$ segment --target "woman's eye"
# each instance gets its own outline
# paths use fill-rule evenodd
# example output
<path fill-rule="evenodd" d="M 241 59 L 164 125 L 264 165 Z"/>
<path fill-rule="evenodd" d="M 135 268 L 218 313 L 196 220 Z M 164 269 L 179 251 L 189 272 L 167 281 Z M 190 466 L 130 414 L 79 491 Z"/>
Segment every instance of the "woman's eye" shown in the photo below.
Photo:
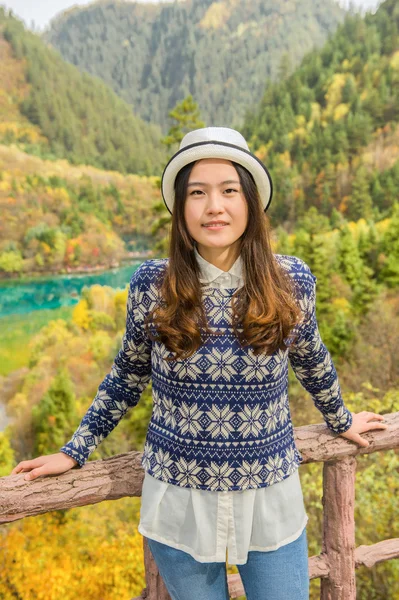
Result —
<path fill-rule="evenodd" d="M 232 188 L 229 188 L 224 191 L 228 193 L 237 192 L 237 190 Z M 196 193 L 196 192 L 203 193 L 202 190 L 193 190 L 190 195 L 192 195 Z"/>

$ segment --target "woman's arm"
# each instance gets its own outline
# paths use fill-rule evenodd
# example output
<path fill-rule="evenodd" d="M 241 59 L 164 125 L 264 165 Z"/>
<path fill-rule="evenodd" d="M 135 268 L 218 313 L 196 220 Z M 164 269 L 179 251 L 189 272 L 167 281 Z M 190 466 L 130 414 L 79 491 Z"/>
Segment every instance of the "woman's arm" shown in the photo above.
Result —
<path fill-rule="evenodd" d="M 144 332 L 143 320 L 145 311 L 140 303 L 140 283 L 145 262 L 134 273 L 129 284 L 127 303 L 126 330 L 123 336 L 121 348 L 115 358 L 110 371 L 99 386 L 95 397 L 71 439 L 60 450 L 77 461 L 79 465 L 83 466 L 91 454 L 116 426 L 129 409 L 137 404 L 143 391 L 151 378 L 151 342 Z"/>
<path fill-rule="evenodd" d="M 336 370 L 330 354 L 322 340 L 319 331 L 316 316 L 316 278 L 306 263 L 302 260 L 303 266 L 295 281 L 297 287 L 299 303 L 304 314 L 304 321 L 295 327 L 293 331 L 298 334 L 294 344 L 290 345 L 288 353 L 290 363 L 297 378 L 301 384 L 312 397 L 315 405 L 322 414 L 325 421 L 330 430 L 336 433 L 346 432 L 352 426 L 352 413 L 345 405 L 343 400 Z"/>
<path fill-rule="evenodd" d="M 293 330 L 299 334 L 295 344 L 289 348 L 289 360 L 297 378 L 303 386 L 311 395 L 316 407 L 322 412 L 325 421 L 330 430 L 364 447 L 368 446 L 369 442 L 359 434 L 376 429 L 387 429 L 387 425 L 380 422 L 384 420 L 383 416 L 372 412 L 364 411 L 357 413 L 351 413 L 344 404 L 336 371 L 331 357 L 320 336 L 316 316 L 316 284 L 317 280 L 305 262 L 301 261 L 303 265 L 303 273 L 297 282 L 298 297 L 301 307 L 305 314 L 304 322 Z"/>

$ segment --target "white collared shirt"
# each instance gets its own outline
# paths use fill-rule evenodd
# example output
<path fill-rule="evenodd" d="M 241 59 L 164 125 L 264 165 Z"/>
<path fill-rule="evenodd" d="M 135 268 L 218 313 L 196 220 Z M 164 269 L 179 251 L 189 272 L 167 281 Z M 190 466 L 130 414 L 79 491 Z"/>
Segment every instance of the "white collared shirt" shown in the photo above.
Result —
<path fill-rule="evenodd" d="M 298 469 L 293 474 L 273 485 L 256 489 L 221 492 L 180 487 L 155 478 L 146 472 L 143 483 L 140 516 L 138 530 L 142 535 L 188 553 L 199 562 L 226 562 L 226 550 L 228 564 L 246 564 L 249 550 L 271 551 L 291 542 L 299 537 L 307 523 L 308 517 L 305 510 Z M 219 288 L 237 288 L 243 286 L 242 261 L 240 255 L 229 271 L 225 272 L 204 259 L 195 247 L 194 252 L 201 270 L 200 281 Z"/>

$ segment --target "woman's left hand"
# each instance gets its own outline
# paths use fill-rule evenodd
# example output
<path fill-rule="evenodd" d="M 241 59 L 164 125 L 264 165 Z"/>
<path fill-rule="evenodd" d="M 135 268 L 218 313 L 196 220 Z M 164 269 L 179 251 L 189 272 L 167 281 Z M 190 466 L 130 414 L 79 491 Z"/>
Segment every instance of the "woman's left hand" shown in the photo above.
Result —
<path fill-rule="evenodd" d="M 338 434 L 357 443 L 362 447 L 369 447 L 369 442 L 359 434 L 370 430 L 381 429 L 387 429 L 389 425 L 379 422 L 384 420 L 384 416 L 376 413 L 365 411 L 357 413 L 352 413 L 353 418 L 351 427 L 346 432 Z"/>

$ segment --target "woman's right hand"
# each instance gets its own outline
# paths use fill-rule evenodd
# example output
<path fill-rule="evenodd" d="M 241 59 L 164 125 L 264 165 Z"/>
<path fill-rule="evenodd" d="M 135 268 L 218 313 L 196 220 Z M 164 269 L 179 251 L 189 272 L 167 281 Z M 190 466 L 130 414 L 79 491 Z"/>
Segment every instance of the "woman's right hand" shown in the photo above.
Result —
<path fill-rule="evenodd" d="M 27 480 L 32 480 L 41 475 L 60 474 L 65 472 L 75 467 L 78 463 L 77 461 L 68 455 L 62 452 L 41 456 L 31 460 L 21 461 L 12 471 L 10 475 L 19 474 L 17 473 L 27 472 L 23 479 Z"/>

